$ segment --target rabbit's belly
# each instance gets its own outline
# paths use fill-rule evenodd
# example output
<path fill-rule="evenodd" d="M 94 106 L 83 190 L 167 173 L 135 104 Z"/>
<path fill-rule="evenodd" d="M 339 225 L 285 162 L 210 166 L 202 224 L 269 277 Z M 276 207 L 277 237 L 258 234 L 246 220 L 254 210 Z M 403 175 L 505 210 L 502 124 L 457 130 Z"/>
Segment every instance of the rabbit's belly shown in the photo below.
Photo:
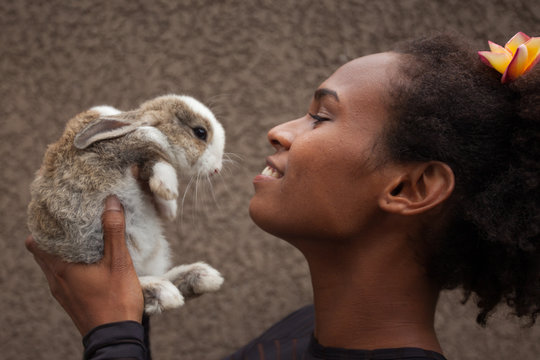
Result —
<path fill-rule="evenodd" d="M 151 201 L 149 196 L 141 191 L 135 180 L 133 179 L 129 185 L 121 190 L 115 192 L 123 204 L 125 212 L 126 236 L 127 245 L 136 270 L 139 276 L 148 275 L 161 275 L 166 272 L 169 266 L 170 250 L 167 242 L 164 236 L 161 221 L 154 206 Z"/>
<path fill-rule="evenodd" d="M 126 237 L 128 248 L 138 275 L 140 276 L 149 275 L 163 275 L 169 267 L 170 263 L 170 252 L 168 244 L 161 231 L 151 231 L 150 226 L 133 226 L 130 231 L 126 231 Z"/>

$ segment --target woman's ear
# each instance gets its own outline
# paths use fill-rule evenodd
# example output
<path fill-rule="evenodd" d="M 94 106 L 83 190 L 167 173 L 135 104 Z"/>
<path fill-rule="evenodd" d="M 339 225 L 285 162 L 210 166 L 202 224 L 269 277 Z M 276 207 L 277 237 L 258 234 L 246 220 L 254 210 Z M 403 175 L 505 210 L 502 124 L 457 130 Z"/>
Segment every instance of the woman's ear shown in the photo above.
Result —
<path fill-rule="evenodd" d="M 403 171 L 391 181 L 379 198 L 379 207 L 385 211 L 405 215 L 413 215 L 421 213 L 431 209 L 445 201 L 451 194 L 455 185 L 455 180 L 453 171 L 447 164 L 437 161 L 432 161 L 428 162 L 411 164 L 410 166 L 405 166 Z"/>

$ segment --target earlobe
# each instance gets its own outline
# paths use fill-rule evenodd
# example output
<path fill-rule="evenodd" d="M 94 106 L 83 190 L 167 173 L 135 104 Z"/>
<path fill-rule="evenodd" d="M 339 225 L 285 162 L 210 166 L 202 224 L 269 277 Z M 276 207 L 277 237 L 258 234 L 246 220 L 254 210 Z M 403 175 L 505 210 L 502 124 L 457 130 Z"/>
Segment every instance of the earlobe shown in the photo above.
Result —
<path fill-rule="evenodd" d="M 430 210 L 448 199 L 453 191 L 455 184 L 454 174 L 451 168 L 447 164 L 437 161 L 431 161 L 425 163 L 413 164 L 391 182 L 389 184 L 379 199 L 379 207 L 385 211 L 405 215 L 415 215 Z"/>

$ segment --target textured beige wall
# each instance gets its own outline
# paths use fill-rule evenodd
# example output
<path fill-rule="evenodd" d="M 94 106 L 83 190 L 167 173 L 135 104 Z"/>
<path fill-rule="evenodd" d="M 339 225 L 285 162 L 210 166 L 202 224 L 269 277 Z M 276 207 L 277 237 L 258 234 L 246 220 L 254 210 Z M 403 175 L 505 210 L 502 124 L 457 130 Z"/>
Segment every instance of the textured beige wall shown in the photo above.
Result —
<path fill-rule="evenodd" d="M 264 137 L 267 129 L 278 123 L 303 114 L 314 89 L 329 74 L 348 59 L 389 48 L 397 40 L 442 29 L 455 30 L 470 38 L 481 50 L 486 48 L 488 39 L 501 43 L 519 30 L 540 35 L 540 2 L 531 0 L 363 1 L 164 1 L 121 0 L 117 1 L 0 1 L 0 156 L 2 160 L 0 195 L 0 359 L 80 359 L 81 341 L 73 325 L 49 294 L 44 277 L 24 248 L 26 204 L 29 200 L 28 187 L 46 146 L 59 136 L 67 119 L 92 105 L 105 104 L 128 110 L 146 99 L 169 92 L 190 94 L 208 103 L 222 121 L 228 133 L 227 151 L 239 161 L 214 182 L 215 203 L 209 187 L 201 185 L 197 202 L 190 191 L 181 220 L 166 227 L 178 264 L 203 259 L 221 270 L 227 279 L 222 292 L 196 300 L 177 311 L 153 318 L 152 349 L 156 359 L 216 359 L 234 350 L 290 311 L 310 301 L 311 293 L 306 265 L 296 250 L 256 228 L 248 218 L 247 205 L 252 192 L 251 178 L 264 167 L 264 157 L 272 152 Z M 474 307 L 459 305 L 459 294 L 452 292 L 443 295 L 436 323 L 448 359 L 512 359 L 531 360 L 540 358 L 540 325 L 524 331 L 501 310 L 487 330 L 474 325 Z"/>

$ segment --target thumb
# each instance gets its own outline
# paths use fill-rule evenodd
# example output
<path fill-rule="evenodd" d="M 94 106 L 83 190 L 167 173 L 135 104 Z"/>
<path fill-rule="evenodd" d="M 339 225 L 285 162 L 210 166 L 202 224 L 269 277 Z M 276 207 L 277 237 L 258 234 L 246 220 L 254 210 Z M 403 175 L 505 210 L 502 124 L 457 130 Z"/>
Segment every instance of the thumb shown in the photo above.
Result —
<path fill-rule="evenodd" d="M 131 261 L 127 247 L 125 243 L 125 219 L 122 205 L 116 196 L 108 196 L 105 202 L 105 209 L 102 216 L 102 223 L 104 235 L 104 256 L 103 261 L 109 262 L 113 266 L 118 266 L 123 267 L 130 263 Z"/>

